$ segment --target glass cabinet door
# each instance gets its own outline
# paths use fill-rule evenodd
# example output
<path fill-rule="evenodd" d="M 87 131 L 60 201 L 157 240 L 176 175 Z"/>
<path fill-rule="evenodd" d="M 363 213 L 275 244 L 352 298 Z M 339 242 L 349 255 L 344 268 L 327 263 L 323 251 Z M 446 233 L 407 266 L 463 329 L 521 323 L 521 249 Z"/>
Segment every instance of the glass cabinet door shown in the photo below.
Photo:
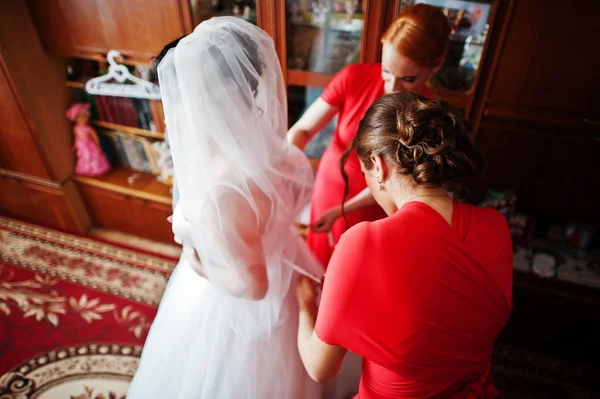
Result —
<path fill-rule="evenodd" d="M 494 0 L 403 0 L 401 6 L 423 3 L 432 5 L 441 8 L 449 18 L 452 28 L 449 48 L 443 65 L 439 72 L 432 78 L 431 87 L 436 91 L 461 93 L 470 92 L 475 84 L 489 31 Z"/>
<path fill-rule="evenodd" d="M 202 22 L 213 17 L 222 16 L 236 16 L 254 24 L 257 24 L 256 9 L 256 0 L 189 0 L 192 17 L 193 25 L 195 27 Z"/>
<path fill-rule="evenodd" d="M 346 66 L 360 61 L 364 24 L 366 0 L 286 0 L 286 58 L 288 70 L 289 84 L 307 85 L 311 83 L 321 87 L 334 75 Z M 321 75 L 329 75 L 329 79 L 324 76 L 320 79 L 302 80 L 302 76 L 307 77 L 306 73 Z"/>

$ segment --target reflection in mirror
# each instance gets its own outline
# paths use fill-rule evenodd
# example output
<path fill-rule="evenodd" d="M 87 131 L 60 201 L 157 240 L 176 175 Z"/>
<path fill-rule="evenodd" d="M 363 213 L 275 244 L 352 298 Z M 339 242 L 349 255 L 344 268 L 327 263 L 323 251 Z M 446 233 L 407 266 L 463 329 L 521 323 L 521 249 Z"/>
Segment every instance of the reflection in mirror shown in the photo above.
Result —
<path fill-rule="evenodd" d="M 287 26 L 287 54 L 288 68 L 293 69 L 334 75 L 347 65 L 359 62 L 364 21 L 364 11 L 366 0 L 286 0 Z"/>
<path fill-rule="evenodd" d="M 438 73 L 432 78 L 431 87 L 435 89 L 441 89 L 464 92 L 469 91 L 472 87 L 479 68 L 485 42 L 488 36 L 490 12 L 492 8 L 492 1 L 482 0 L 477 1 L 465 0 L 403 0 L 400 7 L 421 3 L 432 5 L 441 8 L 448 17 L 452 28 L 449 47 L 444 64 Z"/>

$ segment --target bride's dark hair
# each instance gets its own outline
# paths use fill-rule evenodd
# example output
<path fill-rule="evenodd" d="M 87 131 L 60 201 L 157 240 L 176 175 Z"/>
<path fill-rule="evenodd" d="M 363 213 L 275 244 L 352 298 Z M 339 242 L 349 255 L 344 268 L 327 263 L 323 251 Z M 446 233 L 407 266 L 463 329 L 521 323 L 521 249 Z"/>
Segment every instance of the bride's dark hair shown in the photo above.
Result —
<path fill-rule="evenodd" d="M 254 71 L 250 70 L 244 66 L 244 60 L 240 60 L 240 67 L 245 78 L 248 83 L 253 94 L 256 96 L 259 80 L 256 75 L 261 76 L 265 66 L 261 59 L 260 53 L 258 49 L 258 44 L 246 34 L 232 29 L 229 33 L 233 35 L 235 39 L 248 59 Z M 152 73 L 152 80 L 158 83 L 158 73 L 157 68 L 170 49 L 175 48 L 185 36 L 174 40 L 166 45 L 157 56 L 153 58 Z M 228 65 L 221 52 L 215 45 L 208 47 L 208 52 L 217 60 L 223 62 L 223 65 Z M 234 77 L 231 67 L 221 69 L 222 74 L 230 79 Z"/>
<path fill-rule="evenodd" d="M 181 40 L 186 36 L 182 36 L 178 38 L 165 45 L 158 55 L 152 58 L 151 73 L 151 79 L 154 83 L 158 84 L 158 67 L 161 62 L 168 52 L 171 49 L 176 47 L 180 40 Z"/>

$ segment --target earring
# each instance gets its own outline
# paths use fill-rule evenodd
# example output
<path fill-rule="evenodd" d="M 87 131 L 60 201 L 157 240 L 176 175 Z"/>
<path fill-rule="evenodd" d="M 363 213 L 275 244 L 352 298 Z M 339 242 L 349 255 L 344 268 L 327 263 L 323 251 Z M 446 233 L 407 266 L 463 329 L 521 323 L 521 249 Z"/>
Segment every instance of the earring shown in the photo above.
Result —
<path fill-rule="evenodd" d="M 379 185 L 379 190 L 382 191 L 383 191 L 384 187 L 384 182 L 382 178 L 378 177 L 377 178 L 377 182 Z"/>

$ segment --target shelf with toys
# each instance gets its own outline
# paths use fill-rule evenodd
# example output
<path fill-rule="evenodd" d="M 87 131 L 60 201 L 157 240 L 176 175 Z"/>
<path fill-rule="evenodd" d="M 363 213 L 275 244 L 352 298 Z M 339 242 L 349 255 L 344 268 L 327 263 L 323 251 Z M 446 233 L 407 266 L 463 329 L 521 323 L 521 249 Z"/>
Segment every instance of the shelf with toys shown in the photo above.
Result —
<path fill-rule="evenodd" d="M 72 60 L 72 64 L 80 66 L 69 71 L 79 70 L 79 74 L 70 74 L 66 85 L 71 88 L 76 102 L 68 112 L 68 116 L 74 123 L 75 149 L 77 159 L 74 178 L 94 225 L 165 242 L 172 242 L 172 234 L 166 218 L 172 211 L 172 164 L 165 136 L 164 115 L 158 89 L 149 79 L 147 67 L 127 66 L 129 74 L 122 72 L 122 64 L 116 64 L 114 55 L 109 54 L 108 59 L 110 66 L 107 70 L 103 65 L 84 60 Z M 119 74 L 111 75 L 111 71 L 119 70 Z"/>
<path fill-rule="evenodd" d="M 122 71 L 111 77 L 111 69 L 121 71 L 124 65 L 115 63 L 120 58 L 117 52 L 111 52 L 107 58 L 110 68 L 106 68 L 105 63 L 74 59 L 70 61 L 68 69 L 69 77 L 66 85 L 72 88 L 76 102 L 89 104 L 89 125 L 98 131 L 99 135 L 97 141 L 109 162 L 114 167 L 129 168 L 135 171 L 158 175 L 162 174 L 159 160 L 164 152 L 168 151 L 164 143 L 165 137 L 164 113 L 157 87 L 150 80 L 149 68 L 141 66 L 127 66 L 127 79 Z M 137 87 L 142 94 L 134 92 Z"/>

